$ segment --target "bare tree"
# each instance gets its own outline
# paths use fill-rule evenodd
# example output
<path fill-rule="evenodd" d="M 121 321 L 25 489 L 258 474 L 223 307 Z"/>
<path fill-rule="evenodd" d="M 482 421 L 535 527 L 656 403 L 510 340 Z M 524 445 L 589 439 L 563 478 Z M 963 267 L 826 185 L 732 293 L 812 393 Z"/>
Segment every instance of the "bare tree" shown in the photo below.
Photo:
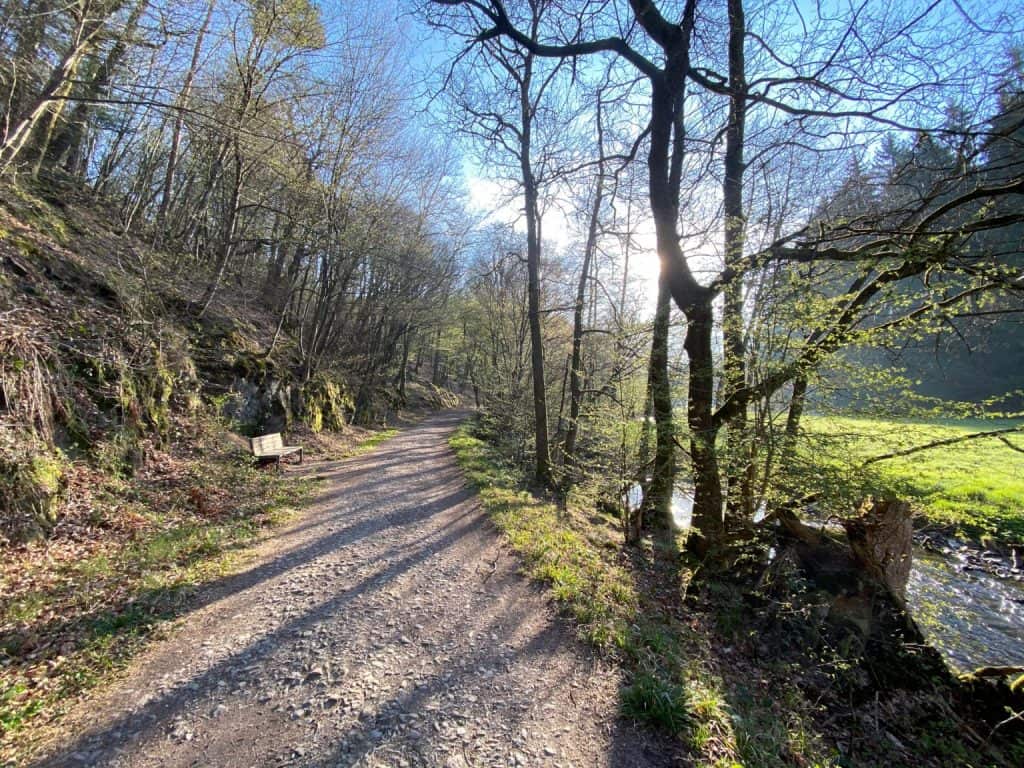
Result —
<path fill-rule="evenodd" d="M 744 245 L 742 183 L 745 114 L 755 105 L 810 125 L 804 137 L 911 127 L 906 110 L 930 115 L 925 96 L 945 87 L 969 87 L 960 69 L 945 67 L 942 73 L 921 68 L 922 82 L 909 81 L 906 69 L 919 67 L 913 51 L 936 50 L 944 27 L 932 24 L 933 7 L 871 25 L 860 12 L 839 20 L 821 20 L 800 45 L 774 51 L 765 39 L 748 35 L 741 2 L 728 3 L 726 76 L 692 60 L 698 26 L 714 31 L 709 15 L 698 15 L 699 0 L 686 0 L 672 21 L 653 1 L 629 0 L 632 25 L 617 26 L 613 10 L 584 3 L 563 9 L 541 35 L 524 33 L 502 0 L 436 0 L 435 5 L 458 15 L 471 42 L 505 38 L 538 56 L 565 59 L 598 55 L 625 62 L 644 78 L 649 95 L 648 142 L 649 202 L 667 289 L 687 320 L 684 345 L 689 363 L 687 410 L 695 500 L 691 544 L 697 552 L 708 552 L 724 540 L 723 483 L 717 437 L 721 427 L 733 422 L 737 433 L 754 398 L 770 395 L 843 345 L 866 307 L 890 284 L 906 279 L 952 257 L 961 243 L 950 237 L 930 242 L 946 209 L 909 216 L 917 224 L 894 239 L 915 255 L 899 261 L 892 232 L 879 233 L 868 253 L 852 250 L 834 238 L 827 246 L 811 245 L 808 230 L 798 229 L 753 258 Z M 728 382 L 722 402 L 716 405 L 715 301 L 725 291 L 731 319 L 740 317 L 743 275 L 767 261 L 830 258 L 840 259 L 898 259 L 851 289 L 849 302 L 808 338 L 798 359 L 755 382 L 747 382 L 740 361 L 744 356 L 737 322 L 728 330 Z M 725 265 L 708 279 L 701 279 L 683 252 L 680 233 L 681 185 L 688 144 L 686 99 L 694 86 L 709 98 L 727 99 L 725 192 Z M 752 39 L 761 47 L 769 74 L 754 78 L 747 69 L 743 47 Z M 748 463 L 740 456 L 728 473 L 736 476 L 734 486 L 741 488 Z M 976 191 L 970 200 L 1015 191 L 1006 186 Z M 902 24 L 904 43 L 898 45 L 888 25 Z M 702 126 L 709 141 L 719 129 Z M 873 61 L 868 78 L 861 73 L 867 61 Z M 701 37 L 701 46 L 715 37 Z"/>

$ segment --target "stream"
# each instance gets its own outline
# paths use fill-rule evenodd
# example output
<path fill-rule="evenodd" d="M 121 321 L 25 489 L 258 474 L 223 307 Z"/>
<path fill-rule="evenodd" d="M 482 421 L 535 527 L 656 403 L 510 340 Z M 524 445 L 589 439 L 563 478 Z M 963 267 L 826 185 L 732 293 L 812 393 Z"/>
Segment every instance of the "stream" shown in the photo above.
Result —
<path fill-rule="evenodd" d="M 955 557 L 930 552 L 915 546 L 913 567 L 908 585 L 908 601 L 912 614 L 929 641 L 942 652 L 951 666 L 962 672 L 989 665 L 1021 665 L 1024 660 L 1024 583 L 983 571 L 970 569 Z"/>
<path fill-rule="evenodd" d="M 1024 665 L 1024 582 L 1019 569 L 1002 568 L 1000 573 L 977 567 L 977 558 L 961 543 L 954 540 L 940 554 L 915 545 L 913 566 L 908 585 L 908 604 L 915 619 L 930 643 L 940 650 L 950 665 L 961 672 L 988 665 Z M 676 491 L 673 497 L 673 517 L 677 526 L 683 529 L 691 525 L 693 498 L 682 491 Z M 629 501 L 633 502 L 636 494 L 631 490 Z"/>

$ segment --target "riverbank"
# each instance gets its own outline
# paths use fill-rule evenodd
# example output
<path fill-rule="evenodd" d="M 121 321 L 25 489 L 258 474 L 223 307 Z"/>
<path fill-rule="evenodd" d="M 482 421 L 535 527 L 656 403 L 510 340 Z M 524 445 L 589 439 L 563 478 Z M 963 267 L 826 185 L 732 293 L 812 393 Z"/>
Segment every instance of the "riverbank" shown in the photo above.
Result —
<path fill-rule="evenodd" d="M 468 427 L 451 441 L 465 470 L 480 491 L 485 506 L 535 578 L 548 585 L 549 593 L 578 623 L 580 634 L 624 668 L 630 679 L 619 695 L 622 715 L 669 731 L 691 753 L 696 764 L 716 766 L 879 766 L 1017 765 L 1024 761 L 1024 742 L 997 729 L 989 740 L 984 737 L 991 729 L 973 692 L 951 678 L 878 685 L 830 630 L 821 605 L 803 591 L 800 575 L 791 573 L 767 586 L 763 569 L 748 563 L 727 578 L 693 583 L 693 572 L 682 565 L 671 543 L 648 540 L 638 550 L 623 546 L 619 519 L 584 509 L 563 509 L 524 491 L 522 474 Z"/>

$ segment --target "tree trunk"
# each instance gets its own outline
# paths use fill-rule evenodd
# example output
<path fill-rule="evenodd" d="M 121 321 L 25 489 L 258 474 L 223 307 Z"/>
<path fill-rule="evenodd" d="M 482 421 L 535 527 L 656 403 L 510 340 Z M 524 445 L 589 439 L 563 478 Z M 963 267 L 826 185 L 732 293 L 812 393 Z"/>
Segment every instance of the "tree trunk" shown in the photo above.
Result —
<path fill-rule="evenodd" d="M 685 343 L 689 362 L 688 422 L 691 433 L 690 443 L 695 487 L 692 527 L 688 546 L 701 556 L 707 555 L 721 540 L 724 532 L 722 508 L 722 490 L 716 445 L 717 433 L 713 420 L 714 373 L 712 344 L 713 314 L 710 296 L 703 304 L 692 307 L 688 315 L 689 322 Z"/>
<path fill-rule="evenodd" d="M 724 399 L 746 387 L 746 357 L 743 285 L 741 262 L 743 258 L 746 232 L 743 205 L 744 144 L 746 108 L 746 95 L 744 53 L 745 26 L 742 0 L 728 0 L 729 36 L 729 73 L 730 101 L 724 159 L 723 204 L 725 219 L 724 236 L 725 267 L 735 269 L 738 275 L 725 288 L 723 314 Z M 727 517 L 750 521 L 754 512 L 753 461 L 750 441 L 747 432 L 748 413 L 744 407 L 725 425 L 728 440 L 727 487 Z"/>
<path fill-rule="evenodd" d="M 404 329 L 402 335 L 403 340 L 402 345 L 402 353 L 397 383 L 397 388 L 399 396 L 404 405 L 406 398 L 407 370 L 408 370 L 412 334 L 408 323 Z"/>
<path fill-rule="evenodd" d="M 538 200 L 538 190 L 531 163 L 531 144 L 533 109 L 531 102 L 531 93 L 533 54 L 528 54 L 525 59 L 524 71 L 519 82 L 521 131 L 520 136 L 520 163 L 524 189 L 525 212 L 527 227 L 528 313 L 531 347 L 531 366 L 533 390 L 534 412 L 535 479 L 542 485 L 548 485 L 551 480 L 551 463 L 549 447 L 543 346 L 540 303 L 540 262 L 541 258 L 540 219 Z"/>
<path fill-rule="evenodd" d="M 31 97 L 29 89 L 32 81 L 27 74 L 33 62 L 39 61 L 39 50 L 47 32 L 47 22 L 53 20 L 53 0 L 13 0 L 3 10 L 4 32 L 13 25 L 12 35 L 15 41 L 14 52 L 9 65 L 14 74 L 10 83 L 10 90 L 4 94 L 4 109 L 2 125 L 6 129 L 19 116 L 23 114 Z"/>
<path fill-rule="evenodd" d="M 842 522 L 855 559 L 872 578 L 885 585 L 901 607 L 905 605 L 907 584 L 911 573 L 913 526 L 909 502 L 892 500 L 868 500 L 861 508 L 859 515 Z"/>
<path fill-rule="evenodd" d="M 234 181 L 232 188 L 228 211 L 228 220 L 226 224 L 218 261 L 214 275 L 207 287 L 198 316 L 203 317 L 210 307 L 222 281 L 235 250 L 240 215 L 241 195 L 243 184 L 243 157 L 236 138 L 235 147 L 235 160 L 236 164 Z"/>
<path fill-rule="evenodd" d="M 801 373 L 796 376 L 793 381 L 783 440 L 783 448 L 780 459 L 784 466 L 787 466 L 794 453 L 803 411 L 805 406 L 808 383 L 807 375 Z"/>
<path fill-rule="evenodd" d="M 676 468 L 675 455 L 675 435 L 672 400 L 668 366 L 668 348 L 671 301 L 666 281 L 663 276 L 659 281 L 659 289 L 652 335 L 652 345 L 648 373 L 648 396 L 655 423 L 655 454 L 649 482 L 644 493 L 643 512 L 644 520 L 667 531 L 672 529 L 671 507 Z"/>
<path fill-rule="evenodd" d="M 69 81 L 82 59 L 91 48 L 110 15 L 106 13 L 95 17 L 88 17 L 88 4 L 82 11 L 67 50 L 60 62 L 53 70 L 41 90 L 24 110 L 10 122 L 12 126 L 0 142 L 0 174 L 6 172 L 28 141 L 35 128 L 53 107 L 54 103 L 69 85 Z"/>
<path fill-rule="evenodd" d="M 946 668 L 937 651 L 926 646 L 920 629 L 905 609 L 905 587 L 911 568 L 912 546 L 912 528 L 909 505 L 899 501 L 873 501 L 868 499 L 861 507 L 858 515 L 842 521 L 847 533 L 847 543 L 801 523 L 791 508 L 780 510 L 778 517 L 786 534 L 793 541 L 791 550 L 813 589 L 824 595 L 828 602 L 828 622 L 843 635 L 833 639 L 852 651 L 859 648 L 861 659 L 878 685 L 933 685 L 931 674 L 946 675 Z M 784 554 L 778 560 L 783 563 L 789 555 Z"/>
<path fill-rule="evenodd" d="M 46 155 L 57 165 L 62 166 L 69 172 L 84 165 L 83 150 L 82 146 L 86 135 L 90 110 L 95 107 L 93 103 L 108 91 L 112 77 L 128 50 L 131 38 L 134 34 L 141 16 L 148 4 L 149 0 L 137 0 L 120 34 L 103 61 L 97 63 L 92 72 L 81 101 L 75 107 L 67 123 L 53 141 L 46 153 L 41 153 L 41 159 Z"/>
<path fill-rule="evenodd" d="M 440 326 L 435 334 L 431 381 L 434 386 L 440 386 L 441 382 L 441 366 L 442 354 L 440 346 L 441 332 Z"/>
<path fill-rule="evenodd" d="M 570 401 L 569 418 L 564 445 L 564 459 L 566 467 L 571 467 L 574 463 L 583 393 L 582 356 L 583 318 L 586 295 L 586 288 L 591 269 L 591 262 L 596 251 L 599 220 L 603 197 L 604 175 L 603 138 L 602 133 L 600 99 L 598 105 L 598 126 L 599 172 L 591 208 L 588 231 L 577 289 L 574 308 L 571 361 L 570 366 Z"/>
<path fill-rule="evenodd" d="M 211 20 L 215 5 L 215 0 L 209 0 L 204 20 L 197 34 L 191 60 L 178 101 L 179 108 L 174 117 L 169 154 L 163 182 L 163 191 L 157 217 L 157 221 L 162 231 L 164 227 L 172 199 L 184 120 L 184 110 L 188 107 L 193 83 L 198 69 L 202 46 Z"/>

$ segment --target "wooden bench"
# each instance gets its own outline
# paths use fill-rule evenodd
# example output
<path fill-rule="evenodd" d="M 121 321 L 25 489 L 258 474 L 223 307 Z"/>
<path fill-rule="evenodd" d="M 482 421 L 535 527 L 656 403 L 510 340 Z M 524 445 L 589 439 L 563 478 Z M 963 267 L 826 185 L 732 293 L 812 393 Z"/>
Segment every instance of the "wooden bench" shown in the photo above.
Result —
<path fill-rule="evenodd" d="M 266 435 L 250 438 L 250 449 L 257 461 L 274 461 L 280 471 L 281 458 L 298 452 L 299 463 L 302 464 L 302 448 L 298 446 L 287 446 L 283 445 L 281 433 L 271 433 Z"/>

